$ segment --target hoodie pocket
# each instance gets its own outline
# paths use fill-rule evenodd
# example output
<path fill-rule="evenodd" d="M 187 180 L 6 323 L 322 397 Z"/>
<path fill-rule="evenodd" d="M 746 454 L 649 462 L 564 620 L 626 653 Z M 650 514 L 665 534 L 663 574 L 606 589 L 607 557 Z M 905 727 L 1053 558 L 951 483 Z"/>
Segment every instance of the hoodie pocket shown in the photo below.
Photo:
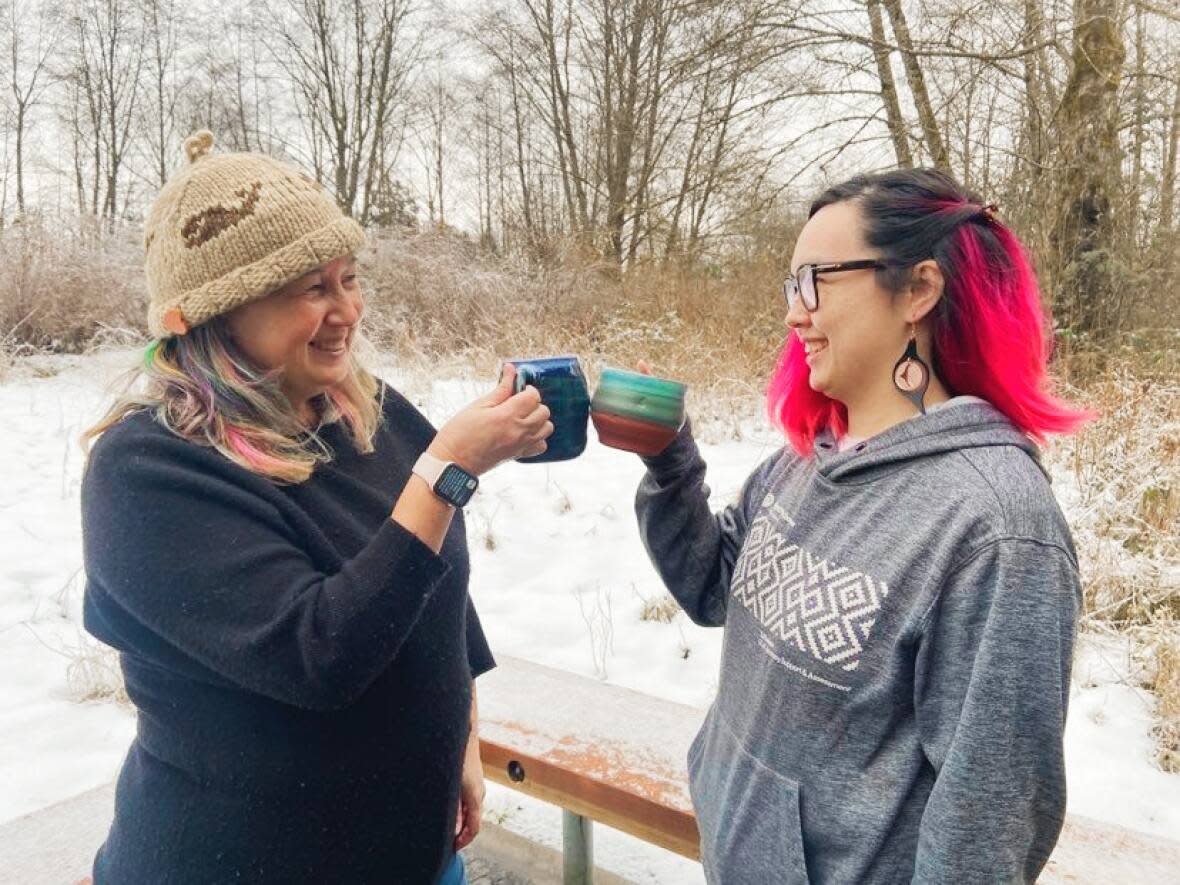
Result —
<path fill-rule="evenodd" d="M 709 716 L 689 751 L 689 788 L 700 831 L 702 862 L 709 885 L 805 885 L 809 882 L 804 855 L 799 802 L 799 785 L 768 767 L 745 751 L 714 710 Z"/>

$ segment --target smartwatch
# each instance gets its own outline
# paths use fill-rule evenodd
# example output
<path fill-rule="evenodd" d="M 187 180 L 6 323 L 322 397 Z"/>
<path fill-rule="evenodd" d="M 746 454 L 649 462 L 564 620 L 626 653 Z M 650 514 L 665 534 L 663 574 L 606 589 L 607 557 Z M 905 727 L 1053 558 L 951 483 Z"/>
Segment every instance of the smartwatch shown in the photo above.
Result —
<path fill-rule="evenodd" d="M 479 479 L 455 463 L 442 460 L 427 452 L 423 452 L 413 467 L 412 472 L 423 479 L 437 496 L 447 503 L 457 508 L 461 508 L 467 504 L 479 486 Z"/>

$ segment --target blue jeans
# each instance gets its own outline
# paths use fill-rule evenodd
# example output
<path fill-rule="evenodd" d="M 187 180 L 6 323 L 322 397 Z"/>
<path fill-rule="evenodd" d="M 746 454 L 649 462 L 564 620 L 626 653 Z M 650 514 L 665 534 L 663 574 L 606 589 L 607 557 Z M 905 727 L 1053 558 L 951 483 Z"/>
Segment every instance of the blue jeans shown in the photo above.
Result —
<path fill-rule="evenodd" d="M 439 881 L 439 885 L 468 885 L 468 881 L 464 864 L 462 858 L 456 853 L 451 864 L 444 873 Z"/>

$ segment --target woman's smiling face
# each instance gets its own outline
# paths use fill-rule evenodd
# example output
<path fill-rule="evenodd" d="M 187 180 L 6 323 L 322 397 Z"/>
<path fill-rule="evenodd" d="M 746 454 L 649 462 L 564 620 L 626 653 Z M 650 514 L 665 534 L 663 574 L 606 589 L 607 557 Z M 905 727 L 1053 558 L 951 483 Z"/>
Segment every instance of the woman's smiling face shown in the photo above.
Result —
<path fill-rule="evenodd" d="M 280 372 L 281 388 L 301 415 L 310 400 L 344 381 L 348 377 L 352 345 L 364 308 L 353 256 L 345 256 L 326 263 L 268 295 L 235 309 L 227 317 L 228 330 L 236 344 L 253 363 L 266 370 Z"/>
<path fill-rule="evenodd" d="M 786 323 L 805 345 L 811 388 L 845 404 L 881 386 L 889 386 L 892 367 L 904 348 L 908 333 L 904 299 L 896 298 L 880 283 L 879 276 L 872 268 L 820 274 L 817 279 L 818 309 L 808 313 L 797 298 L 787 313 Z M 796 243 L 791 265 L 793 274 L 804 264 L 822 264 L 881 258 L 879 252 L 866 244 L 863 235 L 864 220 L 857 200 L 848 200 L 825 206 L 806 223 Z"/>

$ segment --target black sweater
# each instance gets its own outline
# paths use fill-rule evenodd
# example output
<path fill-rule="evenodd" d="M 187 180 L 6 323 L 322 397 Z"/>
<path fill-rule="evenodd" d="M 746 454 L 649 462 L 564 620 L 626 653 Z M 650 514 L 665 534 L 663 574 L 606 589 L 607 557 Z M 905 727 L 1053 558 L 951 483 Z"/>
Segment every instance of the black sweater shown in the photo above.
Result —
<path fill-rule="evenodd" d="M 231 463 L 215 451 L 180 439 L 140 411 L 103 434 L 91 454 L 82 490 L 87 630 L 120 652 L 127 690 L 138 711 L 138 732 L 119 777 L 113 826 L 95 861 L 95 883 L 342 882 L 425 883 L 434 881 L 451 859 L 462 758 L 468 731 L 471 679 L 494 665 L 467 592 L 469 566 L 461 514 L 457 514 L 439 556 L 388 517 L 415 461 L 435 433 L 425 417 L 389 388 L 374 454 L 359 455 L 337 425 L 322 432 L 337 457 L 300 485 L 280 486 Z"/>

